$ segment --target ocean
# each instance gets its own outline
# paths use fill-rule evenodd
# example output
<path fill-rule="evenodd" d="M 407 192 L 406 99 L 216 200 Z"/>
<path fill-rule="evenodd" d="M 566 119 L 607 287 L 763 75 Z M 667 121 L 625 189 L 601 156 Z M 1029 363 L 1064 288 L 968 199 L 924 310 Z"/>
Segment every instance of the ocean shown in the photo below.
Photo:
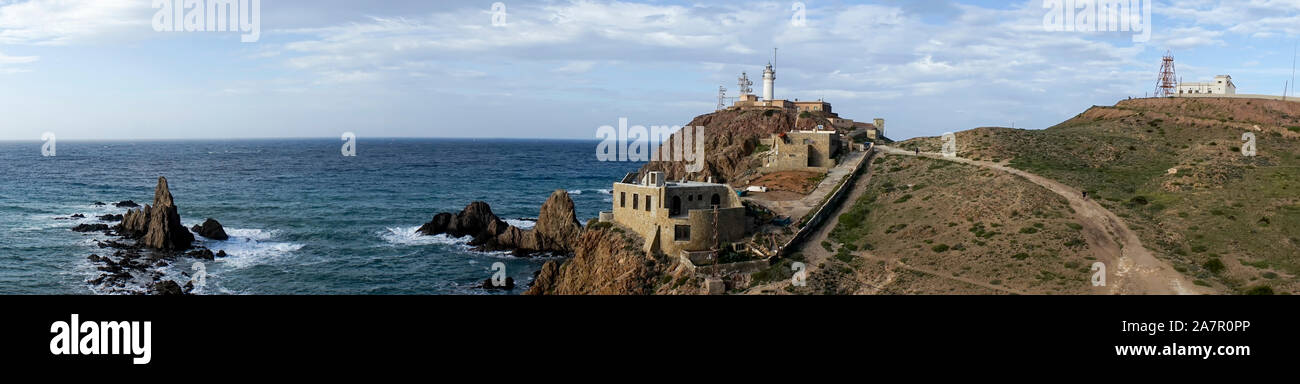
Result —
<path fill-rule="evenodd" d="M 94 243 L 109 238 L 101 233 L 74 233 L 72 226 L 99 223 L 97 216 L 126 212 L 111 203 L 126 200 L 150 204 L 158 176 L 166 176 L 186 228 L 212 217 L 222 223 L 232 238 L 224 242 L 199 238 L 200 244 L 231 256 L 206 263 L 207 280 L 198 294 L 387 295 L 424 294 L 517 294 L 523 291 L 489 292 L 476 287 L 493 274 L 492 265 L 500 261 L 519 285 L 526 286 L 548 258 L 523 259 L 501 253 L 472 252 L 463 239 L 417 236 L 416 229 L 439 212 L 458 212 L 473 201 L 487 201 L 498 216 L 522 228 L 530 228 L 541 204 L 557 189 L 569 190 L 583 223 L 611 207 L 610 185 L 642 165 L 638 163 L 598 162 L 595 156 L 596 141 L 432 139 L 358 139 L 355 158 L 341 156 L 342 141 L 325 139 L 286 140 L 57 142 L 55 157 L 41 157 L 41 142 L 0 142 L 0 294 L 100 294 L 85 281 L 99 275 L 87 256 L 112 254 Z M 195 260 L 182 259 L 159 271 L 184 285 Z M 66 219 L 73 214 L 84 214 L 86 219 Z"/>

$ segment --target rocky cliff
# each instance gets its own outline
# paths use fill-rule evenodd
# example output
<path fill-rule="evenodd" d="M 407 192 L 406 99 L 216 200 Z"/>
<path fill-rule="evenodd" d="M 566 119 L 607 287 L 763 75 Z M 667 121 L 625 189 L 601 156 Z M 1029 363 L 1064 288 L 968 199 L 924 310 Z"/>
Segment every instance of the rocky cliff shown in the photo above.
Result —
<path fill-rule="evenodd" d="M 690 175 L 692 180 L 703 181 L 710 177 L 719 182 L 730 182 L 746 176 L 751 170 L 762 166 L 751 157 L 761 140 L 773 134 L 795 130 L 811 130 L 820 125 L 829 127 L 828 115 L 820 112 L 807 114 L 802 117 L 798 114 L 775 110 L 724 110 L 696 117 L 686 126 L 691 127 L 705 127 L 704 134 L 705 166 L 702 172 Z M 656 171 L 665 172 L 669 180 L 679 180 L 686 176 L 685 163 L 678 161 L 668 162 L 651 162 L 642 167 L 641 173 Z M 690 140 L 682 141 L 684 135 L 680 132 L 671 137 L 670 143 L 683 143 L 692 144 Z"/>
<path fill-rule="evenodd" d="M 615 228 L 598 228 L 583 232 L 576 240 L 574 257 L 563 261 L 547 261 L 525 294 L 532 295 L 639 295 L 662 294 L 702 294 L 701 283 L 696 277 L 673 259 L 660 256 L 648 255 L 639 248 L 637 239 Z"/>

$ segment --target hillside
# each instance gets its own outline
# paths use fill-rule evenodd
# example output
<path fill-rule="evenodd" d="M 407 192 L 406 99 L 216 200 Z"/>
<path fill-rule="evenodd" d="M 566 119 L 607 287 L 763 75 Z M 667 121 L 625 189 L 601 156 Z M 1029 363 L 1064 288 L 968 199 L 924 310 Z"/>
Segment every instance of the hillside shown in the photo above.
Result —
<path fill-rule="evenodd" d="M 827 243 L 822 245 L 836 255 L 811 269 L 807 286 L 786 290 L 798 294 L 1075 294 L 1103 293 L 1107 290 L 1090 285 L 1090 265 L 1097 260 L 1067 199 L 1011 174 L 947 161 L 881 153 L 872 166 L 872 174 L 866 191 L 849 212 L 841 216 Z"/>
<path fill-rule="evenodd" d="M 1226 293 L 1295 293 L 1299 288 L 1296 277 L 1300 272 L 1300 103 L 1242 99 L 1143 99 L 1123 101 L 1112 107 L 1097 106 L 1065 122 L 1044 130 L 1017 130 L 1002 128 L 981 128 L 957 133 L 958 157 L 1004 163 L 1087 192 L 1136 232 L 1147 249 L 1201 286 Z M 941 139 L 930 137 L 898 143 L 899 148 L 939 152 Z M 1248 157 L 1241 154 L 1242 134 L 1252 131 L 1257 139 L 1258 156 Z"/>

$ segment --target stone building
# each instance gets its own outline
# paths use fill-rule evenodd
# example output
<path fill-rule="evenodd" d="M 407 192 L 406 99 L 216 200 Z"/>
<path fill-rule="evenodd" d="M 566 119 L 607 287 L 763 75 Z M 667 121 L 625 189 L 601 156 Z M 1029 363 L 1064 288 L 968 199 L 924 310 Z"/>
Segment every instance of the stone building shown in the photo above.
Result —
<path fill-rule="evenodd" d="M 797 100 L 793 103 L 798 112 L 813 112 L 822 111 L 828 113 L 833 113 L 831 104 L 820 100 L 816 101 L 799 101 Z"/>
<path fill-rule="evenodd" d="M 697 264 L 708 263 L 716 247 L 743 240 L 745 236 L 745 209 L 736 193 L 724 184 L 697 182 L 667 182 L 662 172 L 649 172 L 637 181 L 636 174 L 630 174 L 621 181 L 613 185 L 613 211 L 601 213 L 601 221 L 612 222 L 630 229 L 643 237 L 646 241 L 643 249 L 648 252 L 684 257 Z"/>
<path fill-rule="evenodd" d="M 791 170 L 826 171 L 835 166 L 836 158 L 843 146 L 840 135 L 833 130 L 813 130 L 811 131 L 795 131 L 774 135 L 771 140 L 773 151 L 764 164 L 763 172 L 774 172 Z"/>
<path fill-rule="evenodd" d="M 737 101 L 730 109 L 777 109 L 784 110 L 791 112 L 795 112 L 795 104 L 790 101 L 781 99 L 777 100 L 760 100 L 756 95 L 750 94 L 744 94 L 739 97 Z"/>

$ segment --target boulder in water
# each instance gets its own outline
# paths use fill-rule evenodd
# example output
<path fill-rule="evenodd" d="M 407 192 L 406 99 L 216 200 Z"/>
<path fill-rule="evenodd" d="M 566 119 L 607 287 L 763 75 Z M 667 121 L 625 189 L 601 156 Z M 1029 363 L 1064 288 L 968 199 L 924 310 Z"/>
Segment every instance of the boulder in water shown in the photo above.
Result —
<path fill-rule="evenodd" d="M 220 223 L 214 219 L 208 218 L 200 225 L 196 225 L 190 229 L 199 235 L 209 239 L 227 241 L 229 237 Z"/>

